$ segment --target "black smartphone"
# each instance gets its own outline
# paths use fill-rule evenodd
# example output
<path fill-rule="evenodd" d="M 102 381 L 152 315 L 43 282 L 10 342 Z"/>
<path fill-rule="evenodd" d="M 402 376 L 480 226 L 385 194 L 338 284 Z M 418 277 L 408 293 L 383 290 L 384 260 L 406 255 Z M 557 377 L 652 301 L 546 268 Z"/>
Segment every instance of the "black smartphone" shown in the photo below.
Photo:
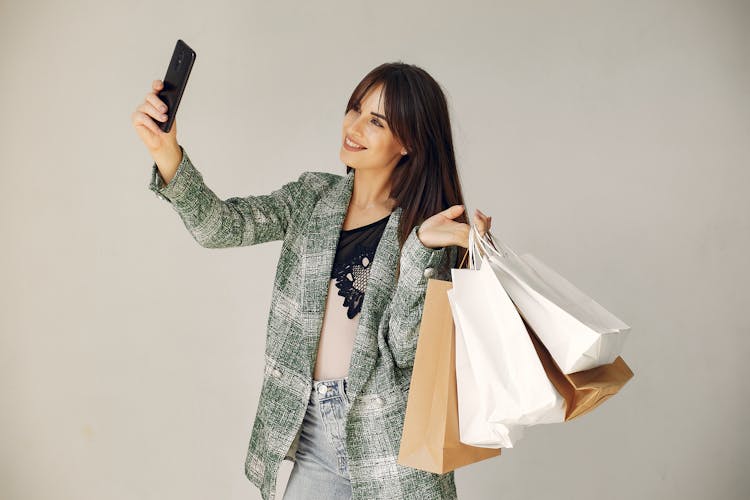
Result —
<path fill-rule="evenodd" d="M 172 126 L 191 71 L 196 58 L 196 54 L 194 50 L 187 45 L 181 38 L 176 43 L 163 83 L 163 89 L 156 95 L 167 105 L 167 120 L 163 122 L 157 122 L 161 130 L 168 134 Z"/>

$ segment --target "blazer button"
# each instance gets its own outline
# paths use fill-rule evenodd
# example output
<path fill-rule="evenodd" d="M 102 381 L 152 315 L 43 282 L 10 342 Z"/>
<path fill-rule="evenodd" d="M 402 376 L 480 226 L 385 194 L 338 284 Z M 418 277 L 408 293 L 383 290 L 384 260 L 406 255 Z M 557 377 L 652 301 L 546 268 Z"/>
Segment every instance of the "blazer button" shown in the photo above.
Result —
<path fill-rule="evenodd" d="M 281 372 L 277 369 L 273 369 L 272 374 L 273 376 L 277 378 L 281 376 Z"/>
<path fill-rule="evenodd" d="M 431 267 L 429 267 L 425 269 L 423 274 L 425 278 L 430 278 L 434 277 L 435 273 L 435 269 Z"/>
<path fill-rule="evenodd" d="M 382 398 L 378 397 L 374 399 L 374 402 L 375 406 L 380 407 L 384 406 L 383 405 L 383 401 Z"/>

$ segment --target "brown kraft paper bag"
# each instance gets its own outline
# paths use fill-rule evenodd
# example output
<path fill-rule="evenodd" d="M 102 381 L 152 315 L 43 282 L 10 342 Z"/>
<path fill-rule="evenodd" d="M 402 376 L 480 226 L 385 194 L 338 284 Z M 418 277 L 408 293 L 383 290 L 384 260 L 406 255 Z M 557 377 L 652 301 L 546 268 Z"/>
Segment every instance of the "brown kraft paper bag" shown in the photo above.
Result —
<path fill-rule="evenodd" d="M 457 389 L 455 367 L 455 328 L 447 293 L 452 287 L 451 281 L 429 279 L 423 309 L 399 453 L 397 462 L 402 465 L 435 473 L 445 473 L 466 465 L 500 455 L 501 449 L 470 446 L 459 441 Z"/>
<path fill-rule="evenodd" d="M 629 367 L 619 355 L 612 363 L 589 369 L 569 374 L 564 374 L 531 327 L 522 317 L 547 376 L 566 402 L 566 421 L 585 414 L 591 411 L 618 392 L 634 375 Z"/>

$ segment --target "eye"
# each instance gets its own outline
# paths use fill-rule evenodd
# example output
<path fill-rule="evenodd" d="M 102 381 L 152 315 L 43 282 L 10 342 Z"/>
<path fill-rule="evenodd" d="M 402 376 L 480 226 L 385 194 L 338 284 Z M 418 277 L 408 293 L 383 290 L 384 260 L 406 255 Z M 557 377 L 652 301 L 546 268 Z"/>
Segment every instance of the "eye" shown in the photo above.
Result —
<path fill-rule="evenodd" d="M 373 118 L 370 122 L 383 129 L 383 125 L 376 119 L 378 118 Z M 359 104 L 354 104 L 351 109 L 358 113 L 360 112 L 360 108 Z"/>

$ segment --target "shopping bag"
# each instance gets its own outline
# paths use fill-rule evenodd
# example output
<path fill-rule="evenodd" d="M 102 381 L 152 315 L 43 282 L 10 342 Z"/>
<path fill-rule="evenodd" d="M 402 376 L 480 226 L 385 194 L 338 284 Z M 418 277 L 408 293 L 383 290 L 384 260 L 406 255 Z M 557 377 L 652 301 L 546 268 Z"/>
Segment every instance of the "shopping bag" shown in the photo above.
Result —
<path fill-rule="evenodd" d="M 459 434 L 461 442 L 481 447 L 494 448 L 512 448 L 514 443 L 523 437 L 523 426 L 488 422 L 484 416 L 488 413 L 481 397 L 478 385 L 468 360 L 465 343 L 459 322 L 454 321 L 455 329 L 455 350 L 457 391 L 459 414 Z M 450 306 L 454 309 L 453 289 L 447 291 Z"/>
<path fill-rule="evenodd" d="M 590 412 L 615 394 L 633 377 L 633 373 L 622 357 L 618 356 L 613 363 L 602 365 L 594 368 L 569 374 L 564 374 L 528 323 L 525 323 L 530 336 L 539 357 L 550 380 L 565 400 L 566 404 L 565 421 L 570 420 Z"/>
<path fill-rule="evenodd" d="M 521 257 L 510 247 L 496 238 L 488 231 L 481 238 L 473 225 L 469 233 L 475 233 L 478 247 L 486 254 L 492 268 L 523 318 L 534 330 L 562 371 L 567 374 L 613 363 L 621 351 L 630 327 L 528 252 Z"/>
<path fill-rule="evenodd" d="M 500 447 L 512 447 L 512 426 L 560 422 L 564 420 L 565 402 L 547 376 L 520 315 L 492 269 L 477 252 L 474 233 L 470 231 L 469 238 L 470 269 L 451 269 L 453 285 L 449 298 L 456 327 L 457 344 L 460 335 L 465 349 L 456 351 L 456 369 L 463 371 L 456 377 L 474 382 L 458 384 L 459 420 L 464 422 L 467 433 L 461 435 L 461 441 L 472 445 L 487 445 L 486 441 L 471 437 L 482 432 L 481 428 L 471 429 L 469 414 L 477 421 L 502 424 L 510 428 L 510 443 L 497 440 Z"/>
<path fill-rule="evenodd" d="M 440 474 L 499 455 L 501 450 L 470 446 L 459 441 L 459 430 L 455 365 L 455 351 L 454 324 L 446 293 L 452 286 L 450 281 L 429 279 L 426 292 L 408 398 L 397 464 Z"/>

